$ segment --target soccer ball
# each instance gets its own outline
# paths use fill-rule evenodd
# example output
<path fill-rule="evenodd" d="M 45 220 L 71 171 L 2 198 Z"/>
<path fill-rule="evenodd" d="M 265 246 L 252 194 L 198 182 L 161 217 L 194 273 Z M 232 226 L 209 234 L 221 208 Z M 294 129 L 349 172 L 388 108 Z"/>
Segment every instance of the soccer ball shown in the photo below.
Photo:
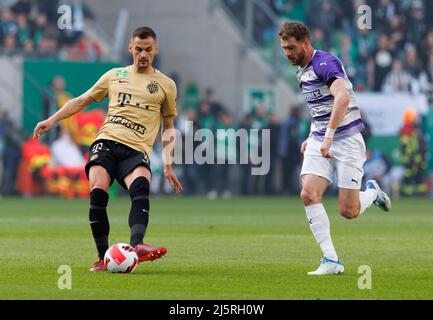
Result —
<path fill-rule="evenodd" d="M 129 273 L 133 272 L 136 267 L 138 263 L 138 257 L 132 246 L 128 244 L 123 243 L 119 243 L 111 246 L 106 252 L 104 258 L 104 263 L 107 270 L 113 273 Z"/>

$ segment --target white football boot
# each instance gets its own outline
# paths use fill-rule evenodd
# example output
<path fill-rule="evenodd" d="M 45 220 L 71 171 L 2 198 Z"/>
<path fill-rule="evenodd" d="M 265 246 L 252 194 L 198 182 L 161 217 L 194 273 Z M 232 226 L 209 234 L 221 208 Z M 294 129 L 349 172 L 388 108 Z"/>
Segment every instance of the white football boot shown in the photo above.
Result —
<path fill-rule="evenodd" d="M 378 195 L 375 201 L 373 201 L 374 204 L 382 209 L 382 210 L 386 212 L 390 211 L 391 207 L 391 201 L 387 194 L 381 190 L 381 189 L 378 184 L 375 180 L 368 180 L 366 184 L 366 188 L 369 189 L 374 189 L 377 191 Z"/>
<path fill-rule="evenodd" d="M 321 260 L 321 262 L 317 270 L 310 272 L 308 272 L 308 275 L 338 275 L 344 273 L 344 267 L 339 260 L 337 261 L 331 260 L 325 257 Z"/>

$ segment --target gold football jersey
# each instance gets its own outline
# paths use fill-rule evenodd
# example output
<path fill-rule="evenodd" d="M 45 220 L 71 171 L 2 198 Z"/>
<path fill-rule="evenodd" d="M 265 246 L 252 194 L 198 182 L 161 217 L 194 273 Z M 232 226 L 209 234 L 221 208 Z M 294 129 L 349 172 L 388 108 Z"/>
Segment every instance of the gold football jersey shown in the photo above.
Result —
<path fill-rule="evenodd" d="M 161 116 L 177 116 L 176 101 L 177 90 L 174 81 L 156 69 L 153 74 L 143 74 L 135 72 L 132 65 L 127 67 L 111 69 L 102 76 L 88 92 L 93 99 L 97 102 L 102 101 L 108 95 L 109 102 L 107 118 L 97 134 L 95 140 L 102 139 L 106 139 L 116 141 L 126 145 L 136 150 L 144 152 L 150 157 L 152 152 L 152 148 L 160 126 Z"/>

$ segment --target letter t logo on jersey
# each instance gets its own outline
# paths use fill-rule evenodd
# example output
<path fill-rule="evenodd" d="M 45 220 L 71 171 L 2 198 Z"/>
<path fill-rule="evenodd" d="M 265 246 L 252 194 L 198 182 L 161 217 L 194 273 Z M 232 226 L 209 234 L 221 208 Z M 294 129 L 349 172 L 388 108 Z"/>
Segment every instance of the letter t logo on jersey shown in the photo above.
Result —
<path fill-rule="evenodd" d="M 123 107 L 126 104 L 130 104 L 130 103 L 132 96 L 131 94 L 126 93 L 122 92 L 119 92 L 118 97 L 118 101 Z"/>

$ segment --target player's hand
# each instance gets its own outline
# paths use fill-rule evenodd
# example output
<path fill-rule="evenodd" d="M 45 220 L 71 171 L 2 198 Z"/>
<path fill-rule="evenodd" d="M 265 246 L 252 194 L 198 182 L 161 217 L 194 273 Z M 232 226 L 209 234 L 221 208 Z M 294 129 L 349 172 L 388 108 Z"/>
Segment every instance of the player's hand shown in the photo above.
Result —
<path fill-rule="evenodd" d="M 54 123 L 52 120 L 48 119 L 45 120 L 40 122 L 39 121 L 35 128 L 33 138 L 37 139 L 37 140 L 52 127 Z"/>
<path fill-rule="evenodd" d="M 307 145 L 307 140 L 306 140 L 302 143 L 300 151 L 302 155 L 303 155 L 306 149 Z"/>
<path fill-rule="evenodd" d="M 320 149 L 321 153 L 324 158 L 331 158 L 333 157 L 330 151 L 330 150 L 333 140 L 332 138 L 327 138 L 325 137 Z"/>
<path fill-rule="evenodd" d="M 178 193 L 182 191 L 183 189 L 181 184 L 173 170 L 171 165 L 164 165 L 164 174 L 166 178 L 169 182 L 172 187 L 174 188 L 176 193 Z"/>

